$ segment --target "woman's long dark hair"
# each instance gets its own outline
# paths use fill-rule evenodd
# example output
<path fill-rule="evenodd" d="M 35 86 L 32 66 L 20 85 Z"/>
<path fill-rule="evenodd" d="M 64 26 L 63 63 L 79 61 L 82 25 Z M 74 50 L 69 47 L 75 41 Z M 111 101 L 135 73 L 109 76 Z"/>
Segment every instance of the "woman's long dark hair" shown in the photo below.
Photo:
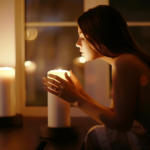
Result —
<path fill-rule="evenodd" d="M 77 20 L 77 22 L 81 30 L 86 38 L 95 49 L 96 50 L 103 55 L 109 57 L 116 57 L 120 55 L 128 53 L 133 54 L 134 54 L 142 59 L 150 66 L 150 56 L 141 51 L 137 46 L 133 40 L 129 31 L 127 24 L 125 20 L 122 16 L 117 10 L 110 6 L 104 5 L 100 5 L 83 13 Z"/>

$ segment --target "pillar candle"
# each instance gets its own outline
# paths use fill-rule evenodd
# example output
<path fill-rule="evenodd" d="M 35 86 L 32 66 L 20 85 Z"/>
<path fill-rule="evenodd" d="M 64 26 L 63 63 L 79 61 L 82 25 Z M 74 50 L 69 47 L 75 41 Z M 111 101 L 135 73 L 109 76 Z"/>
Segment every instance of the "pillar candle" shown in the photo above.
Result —
<path fill-rule="evenodd" d="M 66 127 L 70 126 L 70 103 L 69 103 L 62 99 L 54 95 L 49 92 L 48 93 L 48 126 L 51 127 Z M 64 79 L 65 80 L 66 80 L 65 75 L 65 71 L 70 77 L 70 72 L 69 72 L 65 70 L 52 70 L 47 73 L 48 75 L 51 74 L 56 75 Z"/>
<path fill-rule="evenodd" d="M 0 117 L 3 117 L 12 116 L 16 115 L 15 106 L 16 105 L 15 102 L 15 70 L 13 68 L 7 67 L 0 67 Z"/>

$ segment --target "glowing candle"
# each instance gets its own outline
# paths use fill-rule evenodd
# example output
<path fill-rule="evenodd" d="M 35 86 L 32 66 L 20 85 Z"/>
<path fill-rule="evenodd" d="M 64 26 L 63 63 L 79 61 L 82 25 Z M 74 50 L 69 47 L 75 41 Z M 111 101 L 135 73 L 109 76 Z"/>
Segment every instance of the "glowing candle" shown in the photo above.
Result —
<path fill-rule="evenodd" d="M 84 68 L 85 62 L 86 62 L 84 57 L 76 57 L 73 61 L 74 64 L 80 67 Z"/>
<path fill-rule="evenodd" d="M 25 65 L 25 70 L 29 73 L 34 73 L 36 69 L 36 64 L 34 62 L 30 61 L 26 61 L 24 65 Z"/>
<path fill-rule="evenodd" d="M 16 115 L 15 106 L 15 70 L 13 68 L 7 67 L 0 67 L 0 117 L 8 116 L 12 116 Z"/>
<path fill-rule="evenodd" d="M 25 34 L 25 39 L 29 41 L 34 40 L 35 40 L 38 34 L 38 32 L 36 28 L 27 28 Z"/>
<path fill-rule="evenodd" d="M 62 99 L 48 92 L 48 126 L 51 127 L 66 127 L 70 126 L 70 104 Z M 65 70 L 52 70 L 47 73 L 48 75 L 51 74 L 56 75 L 64 79 L 65 80 L 66 80 L 65 75 L 65 71 L 70 77 L 70 72 L 69 72 Z"/>

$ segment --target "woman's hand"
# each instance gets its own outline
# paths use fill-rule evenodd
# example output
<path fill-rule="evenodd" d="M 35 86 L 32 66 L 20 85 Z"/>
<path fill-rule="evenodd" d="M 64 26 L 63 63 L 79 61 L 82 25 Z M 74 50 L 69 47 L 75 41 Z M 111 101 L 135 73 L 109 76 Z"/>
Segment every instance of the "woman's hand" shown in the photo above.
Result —
<path fill-rule="evenodd" d="M 70 69 L 70 77 L 73 82 L 73 83 L 80 94 L 83 94 L 84 90 L 81 84 L 77 78 Z"/>
<path fill-rule="evenodd" d="M 59 97 L 72 104 L 74 104 L 79 98 L 81 96 L 74 83 L 71 79 L 67 74 L 66 72 L 65 75 L 65 76 L 68 81 L 67 81 L 63 79 L 58 76 L 50 74 L 49 75 L 50 78 L 44 77 L 43 76 L 43 81 L 42 81 L 45 86 L 46 84 L 46 87 L 44 87 L 45 90 Z"/>

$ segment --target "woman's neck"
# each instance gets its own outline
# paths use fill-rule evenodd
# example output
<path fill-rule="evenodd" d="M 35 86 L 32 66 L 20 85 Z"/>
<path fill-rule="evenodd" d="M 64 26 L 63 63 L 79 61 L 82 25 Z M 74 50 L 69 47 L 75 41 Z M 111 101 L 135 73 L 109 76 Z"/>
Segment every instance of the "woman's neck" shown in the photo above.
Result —
<path fill-rule="evenodd" d="M 118 57 L 113 58 L 111 57 L 110 57 L 103 56 L 99 58 L 110 64 L 111 65 L 113 65 L 116 60 Z"/>

